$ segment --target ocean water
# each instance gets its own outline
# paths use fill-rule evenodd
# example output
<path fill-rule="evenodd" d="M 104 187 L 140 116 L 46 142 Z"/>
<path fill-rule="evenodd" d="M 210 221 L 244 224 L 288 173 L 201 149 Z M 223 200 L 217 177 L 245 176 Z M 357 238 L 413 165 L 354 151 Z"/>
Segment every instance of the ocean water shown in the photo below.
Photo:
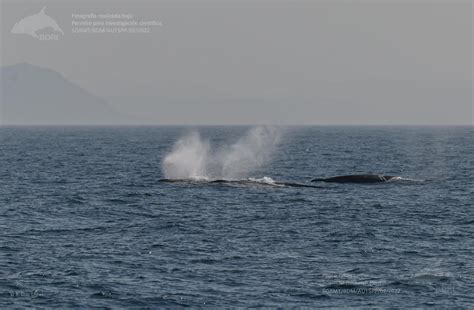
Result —
<path fill-rule="evenodd" d="M 0 307 L 117 308 L 244 307 L 318 307 L 405 308 L 409 307 L 472 308 L 474 304 L 474 250 L 473 167 L 474 141 L 472 127 L 290 127 L 261 132 L 242 127 L 1 127 L 0 135 Z M 356 173 L 379 173 L 402 176 L 402 180 L 381 184 L 345 184 L 311 183 L 312 178 Z M 189 180 L 163 182 L 170 178 L 193 177 Z M 209 182 L 218 179 L 235 180 L 240 182 Z"/>

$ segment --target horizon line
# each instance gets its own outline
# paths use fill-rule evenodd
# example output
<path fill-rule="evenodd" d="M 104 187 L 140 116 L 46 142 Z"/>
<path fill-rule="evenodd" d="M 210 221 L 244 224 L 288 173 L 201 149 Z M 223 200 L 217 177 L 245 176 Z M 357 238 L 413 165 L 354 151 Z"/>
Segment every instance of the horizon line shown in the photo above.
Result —
<path fill-rule="evenodd" d="M 415 124 L 417 123 L 409 124 L 358 124 L 344 123 L 322 124 L 279 124 L 271 123 L 249 124 L 241 124 L 237 123 L 233 124 L 207 123 L 183 124 L 179 123 L 161 124 L 151 124 L 146 123 L 142 124 L 97 124 L 26 124 L 0 124 L 0 128 L 3 127 L 199 127 L 197 126 L 206 127 L 240 127 L 263 126 L 292 127 L 473 127 L 474 123 L 468 124 Z"/>

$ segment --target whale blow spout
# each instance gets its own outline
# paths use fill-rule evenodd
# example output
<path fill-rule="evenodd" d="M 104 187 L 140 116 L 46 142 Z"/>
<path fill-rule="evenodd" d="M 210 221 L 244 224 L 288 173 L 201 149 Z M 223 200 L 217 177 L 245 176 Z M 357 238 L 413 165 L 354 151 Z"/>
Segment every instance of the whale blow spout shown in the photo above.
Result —
<path fill-rule="evenodd" d="M 396 176 L 382 175 L 378 175 L 362 174 L 360 175 L 348 175 L 338 176 L 326 178 L 316 178 L 310 181 L 313 182 L 321 182 L 342 183 L 382 183 L 387 182 L 394 179 L 400 178 Z"/>

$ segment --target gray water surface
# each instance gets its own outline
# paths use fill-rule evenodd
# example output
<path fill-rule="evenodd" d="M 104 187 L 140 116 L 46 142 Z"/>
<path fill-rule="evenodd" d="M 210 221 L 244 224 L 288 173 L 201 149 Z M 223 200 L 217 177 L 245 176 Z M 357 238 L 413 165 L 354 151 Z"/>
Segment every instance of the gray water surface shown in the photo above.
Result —
<path fill-rule="evenodd" d="M 187 127 L 2 127 L 0 135 L 0 307 L 108 307 L 112 308 L 149 307 L 263 306 L 354 307 L 472 307 L 474 300 L 473 128 L 469 127 L 306 127 L 282 128 L 282 138 L 270 161 L 248 173 L 251 178 L 271 177 L 274 181 L 314 185 L 319 187 L 274 186 L 257 182 L 227 183 L 192 182 L 162 182 L 161 162 L 176 140 L 192 129 Z M 308 182 L 313 178 L 356 173 L 378 173 L 402 176 L 405 180 L 383 184 L 317 184 Z M 215 146 L 236 142 L 248 129 L 244 127 L 198 127 L 199 132 Z"/>

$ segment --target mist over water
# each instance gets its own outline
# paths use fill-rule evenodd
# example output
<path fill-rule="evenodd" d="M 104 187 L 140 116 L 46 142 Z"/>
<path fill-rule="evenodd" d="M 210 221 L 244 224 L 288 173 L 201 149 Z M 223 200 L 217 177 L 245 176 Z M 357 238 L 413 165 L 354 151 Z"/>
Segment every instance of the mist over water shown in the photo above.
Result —
<path fill-rule="evenodd" d="M 208 141 L 202 140 L 198 132 L 193 132 L 178 140 L 175 144 L 172 152 L 165 157 L 162 163 L 163 174 L 164 174 L 166 178 L 175 179 L 181 179 L 194 177 L 205 176 L 206 174 L 207 167 L 209 156 L 210 145 Z"/>
<path fill-rule="evenodd" d="M 281 132 L 278 128 L 267 126 L 259 126 L 251 129 L 235 143 L 217 147 L 219 148 L 213 149 L 209 140 L 203 139 L 198 132 L 192 132 L 176 142 L 172 150 L 164 159 L 162 163 L 162 168 L 164 176 L 169 179 L 222 179 L 231 180 L 249 177 L 252 172 L 257 168 L 269 162 L 273 153 L 275 152 L 281 137 Z"/>

